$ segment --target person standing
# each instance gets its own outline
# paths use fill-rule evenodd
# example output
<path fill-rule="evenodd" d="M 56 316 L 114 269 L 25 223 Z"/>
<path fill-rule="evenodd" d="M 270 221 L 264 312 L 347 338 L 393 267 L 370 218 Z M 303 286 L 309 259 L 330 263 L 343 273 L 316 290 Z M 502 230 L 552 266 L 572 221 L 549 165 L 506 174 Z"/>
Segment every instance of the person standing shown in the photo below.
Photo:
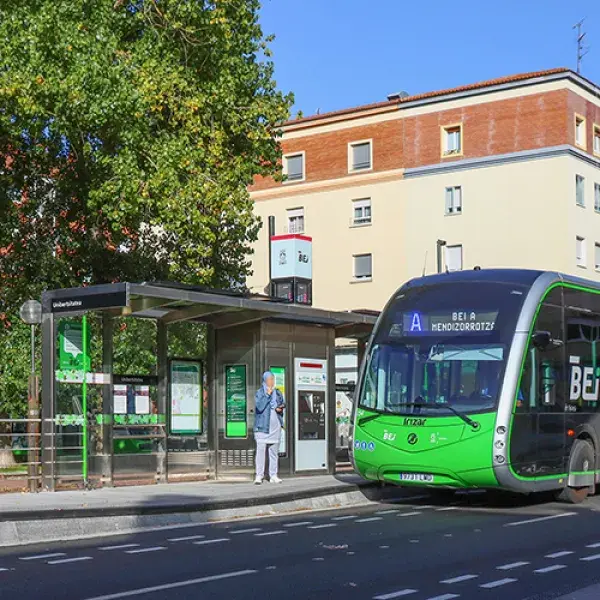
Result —
<path fill-rule="evenodd" d="M 275 379 L 273 373 L 266 371 L 263 375 L 263 384 L 255 394 L 255 412 L 254 435 L 256 442 L 256 471 L 255 484 L 261 484 L 265 474 L 265 451 L 268 447 L 269 461 L 269 481 L 274 484 L 283 482 L 278 476 L 278 460 L 280 439 L 283 423 L 283 412 L 285 405 L 285 401 L 281 392 L 275 388 Z"/>

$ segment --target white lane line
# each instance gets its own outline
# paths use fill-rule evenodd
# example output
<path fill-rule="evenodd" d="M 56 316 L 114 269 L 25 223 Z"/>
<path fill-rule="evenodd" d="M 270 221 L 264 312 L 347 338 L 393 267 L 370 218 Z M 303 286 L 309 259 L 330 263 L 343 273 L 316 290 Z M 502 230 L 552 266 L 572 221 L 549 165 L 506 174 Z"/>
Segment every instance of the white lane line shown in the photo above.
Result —
<path fill-rule="evenodd" d="M 229 533 L 232 535 L 246 534 L 250 533 L 254 533 L 262 531 L 262 528 L 247 528 L 249 529 L 245 529 L 230 531 Z"/>
<path fill-rule="evenodd" d="M 537 573 L 542 574 L 559 570 L 566 568 L 566 565 L 560 564 L 556 564 L 554 565 L 534 570 L 534 573 Z"/>
<path fill-rule="evenodd" d="M 586 548 L 588 548 L 592 549 L 600 547 L 600 543 L 596 543 L 592 544 L 586 545 Z"/>
<path fill-rule="evenodd" d="M 324 524 L 309 526 L 308 529 L 314 530 L 319 529 L 323 529 L 328 528 L 337 527 L 337 524 L 333 523 L 326 523 L 328 524 Z"/>
<path fill-rule="evenodd" d="M 205 540 L 194 542 L 192 543 L 195 545 L 206 545 L 223 542 L 230 541 L 230 538 L 218 538 L 216 539 Z"/>
<path fill-rule="evenodd" d="M 356 522 L 357 523 L 364 523 L 368 522 L 379 521 L 383 519 L 383 517 L 372 517 L 368 518 L 357 519 Z"/>
<path fill-rule="evenodd" d="M 422 514 L 420 511 L 411 511 L 413 512 L 403 513 L 402 513 L 397 516 L 402 517 L 414 516 Z"/>
<path fill-rule="evenodd" d="M 486 589 L 491 589 L 505 585 L 514 582 L 518 581 L 517 579 L 513 578 L 503 578 L 505 579 L 497 580 L 484 584 L 480 585 L 479 587 Z"/>
<path fill-rule="evenodd" d="M 4 568 L 0 568 L 0 572 L 8 571 L 10 569 Z"/>
<path fill-rule="evenodd" d="M 373 600 L 392 600 L 396 598 L 407 596 L 412 594 L 417 593 L 418 590 L 412 589 L 405 589 L 394 592 L 373 597 Z"/>
<path fill-rule="evenodd" d="M 126 549 L 139 547 L 140 545 L 141 544 L 132 543 L 128 544 L 109 546 L 97 548 L 101 551 L 110 551 Z"/>
<path fill-rule="evenodd" d="M 437 512 L 448 511 L 458 510 L 458 508 L 454 506 L 447 506 L 449 507 L 437 508 L 436 510 Z"/>
<path fill-rule="evenodd" d="M 335 521 L 341 521 L 353 519 L 358 518 L 358 515 L 346 515 L 344 516 L 334 517 L 330 520 Z"/>
<path fill-rule="evenodd" d="M 416 509 L 418 509 L 422 510 L 435 508 L 435 506 L 433 505 L 417 505 L 410 508 Z"/>
<path fill-rule="evenodd" d="M 399 512 L 399 509 L 389 509 L 387 510 L 383 510 L 377 511 L 373 514 L 380 515 L 384 515 L 391 514 Z"/>
<path fill-rule="evenodd" d="M 150 587 L 136 589 L 123 592 L 90 598 L 86 600 L 117 600 L 122 598 L 135 596 L 184 587 L 215 581 L 245 576 L 258 573 L 258 570 L 245 570 L 241 571 L 227 573 L 182 581 Z"/>
<path fill-rule="evenodd" d="M 276 531 L 272 531 L 260 533 L 256 533 L 255 536 L 257 537 L 261 537 L 278 535 L 287 534 L 288 532 L 284 530 L 274 530 Z"/>
<path fill-rule="evenodd" d="M 167 539 L 168 542 L 180 542 L 194 540 L 200 539 L 204 539 L 206 537 L 203 535 L 192 535 L 194 536 L 189 536 L 174 538 Z"/>
<path fill-rule="evenodd" d="M 496 569 L 501 570 L 510 570 L 530 564 L 529 562 L 525 561 L 517 561 L 519 562 L 515 562 L 503 565 L 496 567 Z"/>
<path fill-rule="evenodd" d="M 474 579 L 478 577 L 478 575 L 472 574 L 468 574 L 460 576 L 440 581 L 440 583 L 447 584 L 451 584 L 458 583 Z"/>
<path fill-rule="evenodd" d="M 141 548 L 132 550 L 128 550 L 124 553 L 129 554 L 136 554 L 147 553 L 165 550 L 167 548 L 163 546 L 155 546 L 157 547 L 153 547 Z"/>
<path fill-rule="evenodd" d="M 508 527 L 517 526 L 521 525 L 546 521 L 570 516 L 574 516 L 578 513 L 572 512 L 566 512 L 568 513 L 563 513 L 555 515 L 529 519 L 526 520 L 513 522 L 505 524 L 504 527 Z"/>
<path fill-rule="evenodd" d="M 592 561 L 600 559 L 600 554 L 594 554 L 596 555 L 592 555 L 585 557 L 579 559 L 582 561 L 586 561 L 584 562 Z"/>
<path fill-rule="evenodd" d="M 545 557 L 547 558 L 554 559 L 559 558 L 570 555 L 574 553 L 573 551 L 559 551 L 554 553 L 546 555 Z"/>
<path fill-rule="evenodd" d="M 304 526 L 313 524 L 313 521 L 300 521 L 302 522 L 297 522 L 286 524 L 282 525 L 288 528 Z"/>
<path fill-rule="evenodd" d="M 67 555 L 64 553 L 49 553 L 51 554 L 46 554 L 36 555 L 24 557 L 20 557 L 19 560 L 26 561 L 47 559 L 61 557 Z"/>
<path fill-rule="evenodd" d="M 92 560 L 92 557 L 88 556 L 85 556 L 81 557 L 72 558 L 64 559 L 60 559 L 49 561 L 46 563 L 49 565 L 55 565 L 71 563 L 79 562 L 83 561 Z"/>
<path fill-rule="evenodd" d="M 428 598 L 427 600 L 451 600 L 459 597 L 459 594 L 445 593 L 447 594 L 444 594 L 433 597 Z"/>

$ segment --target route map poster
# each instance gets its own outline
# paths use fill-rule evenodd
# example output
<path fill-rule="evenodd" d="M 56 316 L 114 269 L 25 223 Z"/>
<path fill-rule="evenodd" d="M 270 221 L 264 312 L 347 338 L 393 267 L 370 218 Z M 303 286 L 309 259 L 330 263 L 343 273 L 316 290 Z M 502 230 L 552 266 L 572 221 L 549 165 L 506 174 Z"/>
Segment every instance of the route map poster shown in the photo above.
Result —
<path fill-rule="evenodd" d="M 203 405 L 202 380 L 202 365 L 200 361 L 182 360 L 171 360 L 170 365 L 170 400 L 171 404 L 170 417 L 170 430 L 172 434 L 187 435 L 198 435 L 202 433 L 203 421 L 202 415 Z"/>
<path fill-rule="evenodd" d="M 243 438 L 247 437 L 247 397 L 246 374 L 246 365 L 230 365 L 225 367 L 226 383 L 226 423 L 225 438 Z"/>

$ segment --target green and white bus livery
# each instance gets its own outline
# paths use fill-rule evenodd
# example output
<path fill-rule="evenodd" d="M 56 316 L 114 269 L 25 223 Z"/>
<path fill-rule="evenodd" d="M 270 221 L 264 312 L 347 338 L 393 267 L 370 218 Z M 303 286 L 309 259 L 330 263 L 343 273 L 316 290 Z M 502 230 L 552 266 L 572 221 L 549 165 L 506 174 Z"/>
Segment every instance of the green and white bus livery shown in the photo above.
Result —
<path fill-rule="evenodd" d="M 410 486 L 426 486 L 434 490 L 496 488 L 525 493 L 555 489 L 563 501 L 580 502 L 594 490 L 600 471 L 600 284 L 558 273 L 509 269 L 465 271 L 425 277 L 408 282 L 393 295 L 379 318 L 366 350 L 356 391 L 349 450 L 354 469 L 365 478 Z"/>

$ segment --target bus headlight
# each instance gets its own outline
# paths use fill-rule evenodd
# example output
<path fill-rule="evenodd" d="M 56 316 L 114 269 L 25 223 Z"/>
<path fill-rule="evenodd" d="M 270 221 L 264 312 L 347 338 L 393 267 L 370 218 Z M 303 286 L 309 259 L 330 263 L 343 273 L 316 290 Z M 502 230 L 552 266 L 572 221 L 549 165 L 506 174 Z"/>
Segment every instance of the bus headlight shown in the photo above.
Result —
<path fill-rule="evenodd" d="M 495 446 L 497 449 L 501 449 L 504 448 L 505 445 L 503 441 L 501 440 L 499 440 L 495 442 Z"/>
<path fill-rule="evenodd" d="M 506 427 L 504 426 L 498 426 L 496 432 L 498 433 L 496 434 L 502 435 L 506 434 Z"/>
<path fill-rule="evenodd" d="M 500 464 L 501 464 L 505 462 L 505 460 L 504 456 L 500 455 L 496 455 L 495 458 L 496 462 Z"/>

